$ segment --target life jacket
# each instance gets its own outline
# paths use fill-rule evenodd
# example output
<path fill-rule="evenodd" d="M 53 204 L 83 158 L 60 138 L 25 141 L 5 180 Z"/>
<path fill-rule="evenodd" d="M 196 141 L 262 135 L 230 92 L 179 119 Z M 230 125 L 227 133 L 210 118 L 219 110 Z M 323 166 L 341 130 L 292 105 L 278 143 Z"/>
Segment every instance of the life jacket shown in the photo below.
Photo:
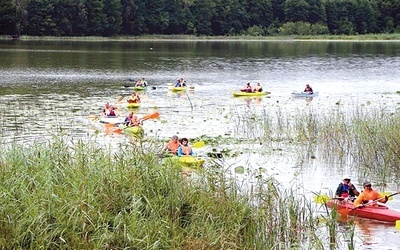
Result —
<path fill-rule="evenodd" d="M 178 149 L 180 145 L 179 141 L 174 142 L 173 140 L 172 140 L 168 142 L 168 149 L 172 152 L 170 153 L 177 154 Z M 183 148 L 182 149 L 183 151 Z"/>
<path fill-rule="evenodd" d="M 341 193 L 344 198 L 344 195 L 342 194 L 346 194 L 348 197 L 348 195 L 350 191 L 350 187 L 348 185 L 344 185 L 342 182 L 341 189 Z"/>
<path fill-rule="evenodd" d="M 136 118 L 136 119 L 131 118 L 131 125 L 134 126 L 140 126 L 140 120 Z"/>
<path fill-rule="evenodd" d="M 190 155 L 191 151 L 191 147 L 187 145 L 188 146 L 183 146 L 182 144 L 182 154 L 185 155 Z"/>
<path fill-rule="evenodd" d="M 116 116 L 116 114 L 114 110 L 113 109 L 109 109 L 109 114 L 108 112 L 107 116 Z"/>

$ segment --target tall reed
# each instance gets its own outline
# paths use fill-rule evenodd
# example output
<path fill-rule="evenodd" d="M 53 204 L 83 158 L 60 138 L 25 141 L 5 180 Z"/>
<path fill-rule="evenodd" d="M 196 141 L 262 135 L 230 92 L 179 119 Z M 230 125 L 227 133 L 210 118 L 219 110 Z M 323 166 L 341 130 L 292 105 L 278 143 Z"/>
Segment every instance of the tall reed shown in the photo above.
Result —
<path fill-rule="evenodd" d="M 0 146 L 3 153 L 0 157 L 1 194 L 0 215 L 0 247 L 7 249 L 36 249 L 40 248 L 53 249 L 169 249 L 281 249 L 300 248 L 321 249 L 329 243 L 320 240 L 320 229 L 311 204 L 308 200 L 290 189 L 282 189 L 278 182 L 271 177 L 255 176 L 257 182 L 250 185 L 240 185 L 223 171 L 205 171 L 189 178 L 182 178 L 178 167 L 155 157 L 151 150 L 143 153 L 145 144 L 122 145 L 116 152 L 95 142 L 75 142 L 66 141 L 62 138 L 55 138 L 50 142 L 39 144 L 31 148 L 18 144 Z"/>

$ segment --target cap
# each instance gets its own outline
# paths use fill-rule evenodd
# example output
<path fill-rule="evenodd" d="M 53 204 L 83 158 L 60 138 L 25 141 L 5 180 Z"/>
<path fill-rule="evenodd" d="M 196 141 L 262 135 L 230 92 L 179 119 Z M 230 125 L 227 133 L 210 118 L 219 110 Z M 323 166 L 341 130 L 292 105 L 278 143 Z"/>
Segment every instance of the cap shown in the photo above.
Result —
<path fill-rule="evenodd" d="M 343 178 L 343 180 L 350 180 L 352 179 L 348 176 L 346 174 Z"/>
<path fill-rule="evenodd" d="M 363 187 L 367 186 L 371 186 L 371 182 L 369 181 L 364 181 L 363 183 Z"/>

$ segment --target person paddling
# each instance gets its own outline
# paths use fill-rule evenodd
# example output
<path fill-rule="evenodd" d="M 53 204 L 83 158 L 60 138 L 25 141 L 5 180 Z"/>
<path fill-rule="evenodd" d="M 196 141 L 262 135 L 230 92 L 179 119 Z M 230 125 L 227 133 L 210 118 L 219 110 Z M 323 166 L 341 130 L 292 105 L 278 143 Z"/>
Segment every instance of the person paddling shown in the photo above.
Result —
<path fill-rule="evenodd" d="M 306 84 L 306 87 L 303 92 L 310 94 L 313 94 L 313 90 L 309 84 Z"/>
<path fill-rule="evenodd" d="M 188 144 L 188 139 L 186 138 L 182 138 L 181 141 L 181 145 L 178 149 L 178 156 L 185 156 L 192 155 L 194 154 L 192 149 Z"/>
<path fill-rule="evenodd" d="M 354 207 L 364 206 L 362 205 L 367 204 L 373 206 L 378 206 L 377 201 L 382 202 L 380 203 L 385 203 L 388 201 L 388 197 L 381 194 L 372 188 L 372 185 L 370 181 L 364 181 L 363 186 L 364 190 L 360 194 L 354 202 Z"/>
<path fill-rule="evenodd" d="M 171 140 L 165 144 L 163 149 L 162 152 L 164 152 L 166 151 L 174 155 L 177 155 L 178 153 L 178 149 L 180 146 L 181 145 L 179 141 L 178 142 L 178 137 L 179 136 L 176 135 L 172 136 Z"/>
<path fill-rule="evenodd" d="M 257 83 L 254 89 L 254 92 L 262 92 L 263 90 L 260 83 Z"/>
<path fill-rule="evenodd" d="M 358 197 L 360 193 L 359 192 L 351 182 L 351 181 L 350 177 L 345 176 L 343 179 L 343 180 L 338 186 L 335 194 L 338 199 L 340 197 L 345 198 L 349 198 L 349 200 L 353 201 L 357 195 Z"/>

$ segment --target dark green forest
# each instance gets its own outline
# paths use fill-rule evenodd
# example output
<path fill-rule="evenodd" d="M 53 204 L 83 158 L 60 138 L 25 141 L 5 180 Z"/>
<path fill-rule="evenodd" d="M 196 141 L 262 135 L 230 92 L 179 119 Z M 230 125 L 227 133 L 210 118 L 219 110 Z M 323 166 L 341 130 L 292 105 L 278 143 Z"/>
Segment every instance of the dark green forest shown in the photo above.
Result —
<path fill-rule="evenodd" d="M 136 36 L 157 34 L 168 35 L 222 36 L 239 35 L 264 36 L 287 35 L 347 35 L 389 33 L 400 33 L 400 0 L 0 0 L 0 35 L 62 36 Z"/>

